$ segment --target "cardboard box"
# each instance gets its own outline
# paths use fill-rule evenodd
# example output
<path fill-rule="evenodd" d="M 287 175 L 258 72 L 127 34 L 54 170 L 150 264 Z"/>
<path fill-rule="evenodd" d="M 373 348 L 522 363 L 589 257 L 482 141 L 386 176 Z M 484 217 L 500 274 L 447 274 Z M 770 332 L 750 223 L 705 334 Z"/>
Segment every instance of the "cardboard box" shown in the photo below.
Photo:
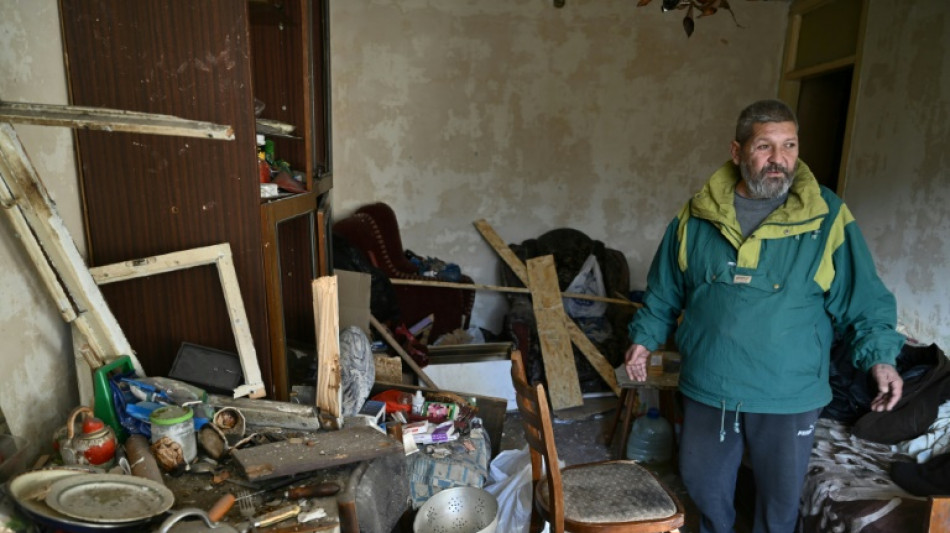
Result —
<path fill-rule="evenodd" d="M 371 276 L 366 273 L 347 271 L 338 269 L 333 272 L 337 277 L 338 288 L 339 326 L 341 331 L 352 325 L 360 327 L 368 338 L 372 338 L 370 327 L 370 308 Z"/>

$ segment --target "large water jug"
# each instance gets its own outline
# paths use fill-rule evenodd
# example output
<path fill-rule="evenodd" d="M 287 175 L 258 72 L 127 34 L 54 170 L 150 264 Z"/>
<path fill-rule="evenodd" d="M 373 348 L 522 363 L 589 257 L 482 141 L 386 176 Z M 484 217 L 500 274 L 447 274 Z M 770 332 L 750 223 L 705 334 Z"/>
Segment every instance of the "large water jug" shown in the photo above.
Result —
<path fill-rule="evenodd" d="M 657 408 L 650 408 L 646 415 L 636 419 L 631 429 L 626 452 L 626 458 L 643 463 L 660 463 L 668 461 L 672 458 L 673 450 L 673 431 L 669 422 L 661 416 Z"/>

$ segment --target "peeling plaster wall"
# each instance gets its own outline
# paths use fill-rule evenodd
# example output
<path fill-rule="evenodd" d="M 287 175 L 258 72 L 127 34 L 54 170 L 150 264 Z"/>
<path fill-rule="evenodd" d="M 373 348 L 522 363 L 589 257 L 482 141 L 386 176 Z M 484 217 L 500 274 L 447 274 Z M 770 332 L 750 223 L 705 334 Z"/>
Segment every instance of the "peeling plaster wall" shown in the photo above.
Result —
<path fill-rule="evenodd" d="M 950 4 L 944 0 L 916 0 L 912 2 L 870 2 L 851 152 L 848 167 L 845 198 L 862 228 L 885 282 L 897 295 L 900 322 L 905 326 L 908 334 L 924 342 L 935 342 L 947 350 L 950 346 L 950 149 Z"/>
<path fill-rule="evenodd" d="M 350 0 L 330 2 L 334 170 L 333 201 L 338 218 L 371 201 L 387 201 L 397 213 L 406 248 L 457 263 L 479 283 L 497 283 L 497 257 L 471 224 L 484 217 L 507 242 L 519 242 L 558 227 L 571 226 L 625 253 L 630 261 L 632 288 L 643 288 L 650 261 L 666 224 L 712 171 L 729 157 L 728 148 L 738 110 L 755 99 L 776 96 L 788 15 L 787 2 L 734 2 L 739 28 L 726 11 L 696 21 L 695 33 L 687 39 L 680 23 L 684 12 L 661 13 L 659 0 L 641 9 L 631 0 L 568 0 L 563 9 L 554 9 L 550 0 Z M 502 296 L 480 291 L 472 322 L 498 332 L 504 309 Z"/>
<path fill-rule="evenodd" d="M 70 332 L 38 277 L 16 234 L 4 215 L 0 220 L 0 344 L 0 404 L 13 433 L 27 438 L 39 448 L 47 448 L 54 430 L 65 423 L 66 415 L 76 404 L 78 398 Z M 56 0 L 4 0 L 0 5 L 0 100 L 63 104 L 67 102 L 65 75 L 59 29 L 58 7 Z M 83 234 L 71 131 L 61 128 L 30 126 L 14 126 L 18 135 L 72 235 L 79 242 Z"/>

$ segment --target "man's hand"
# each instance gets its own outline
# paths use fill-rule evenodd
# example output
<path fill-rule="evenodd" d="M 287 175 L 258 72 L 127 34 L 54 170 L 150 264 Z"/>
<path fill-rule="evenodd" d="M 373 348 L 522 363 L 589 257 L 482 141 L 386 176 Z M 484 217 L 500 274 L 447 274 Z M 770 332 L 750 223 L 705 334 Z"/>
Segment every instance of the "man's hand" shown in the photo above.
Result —
<path fill-rule="evenodd" d="M 894 366 L 886 364 L 876 364 L 871 369 L 871 374 L 878 386 L 878 393 L 871 403 L 871 409 L 878 412 L 883 411 L 890 411 L 895 406 L 902 396 L 903 381 Z"/>
<path fill-rule="evenodd" d="M 647 370 L 646 365 L 650 352 L 644 346 L 637 344 L 633 344 L 627 351 L 625 355 L 625 366 L 626 372 L 629 378 L 634 381 L 645 381 L 647 377 Z"/>

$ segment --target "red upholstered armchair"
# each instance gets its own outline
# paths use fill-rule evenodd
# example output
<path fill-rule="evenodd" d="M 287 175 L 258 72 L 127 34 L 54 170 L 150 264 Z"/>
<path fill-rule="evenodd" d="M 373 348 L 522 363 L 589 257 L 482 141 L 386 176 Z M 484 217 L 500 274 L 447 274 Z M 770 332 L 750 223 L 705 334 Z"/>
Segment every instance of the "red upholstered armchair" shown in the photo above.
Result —
<path fill-rule="evenodd" d="M 334 223 L 333 232 L 343 237 L 352 245 L 362 250 L 370 261 L 392 279 L 433 280 L 418 274 L 417 266 L 407 259 L 403 248 L 396 215 L 386 203 L 373 203 L 359 208 L 354 214 Z M 430 336 L 433 341 L 441 335 L 468 326 L 475 295 L 474 291 L 452 288 L 394 285 L 400 313 L 400 321 L 409 327 L 429 315 L 434 314 L 434 321 Z M 462 275 L 459 283 L 474 283 L 470 277 Z"/>

